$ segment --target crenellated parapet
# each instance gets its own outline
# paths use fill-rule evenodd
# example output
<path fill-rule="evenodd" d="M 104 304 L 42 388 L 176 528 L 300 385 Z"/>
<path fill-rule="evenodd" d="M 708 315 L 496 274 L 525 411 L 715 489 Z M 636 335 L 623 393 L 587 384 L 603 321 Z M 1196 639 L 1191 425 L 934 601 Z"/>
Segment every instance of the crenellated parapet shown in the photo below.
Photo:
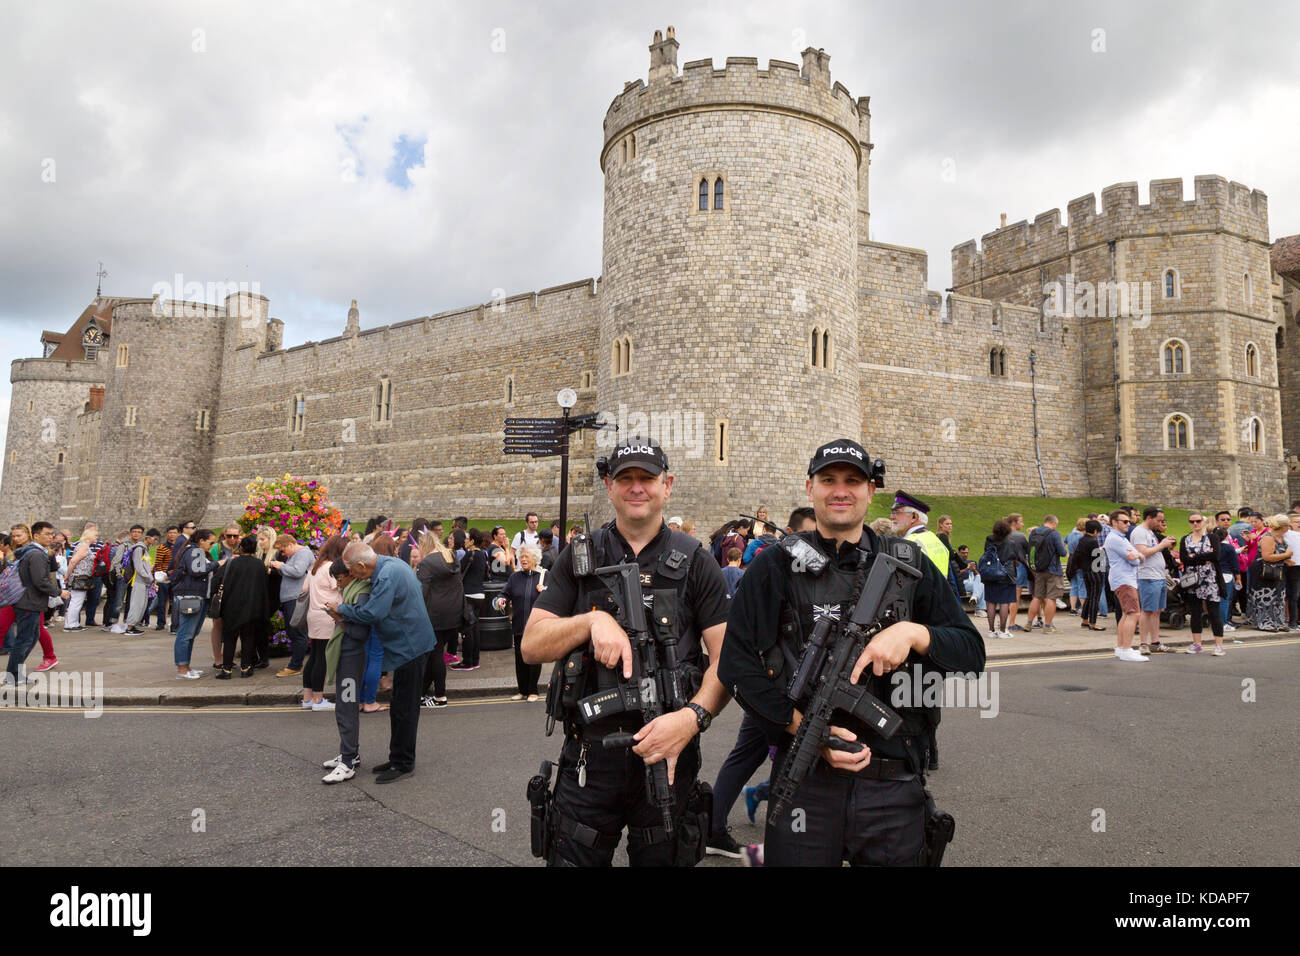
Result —
<path fill-rule="evenodd" d="M 640 80 L 630 81 L 609 106 L 604 122 L 604 144 L 601 154 L 601 165 L 604 170 L 609 153 L 625 135 L 665 117 L 699 111 L 750 108 L 783 112 L 809 118 L 835 129 L 851 144 L 861 162 L 868 131 L 860 112 L 859 103 L 842 83 L 830 81 L 829 55 L 820 49 L 807 48 L 802 55 L 802 66 L 782 60 L 770 59 L 766 70 L 760 68 L 756 57 L 728 57 L 723 69 L 715 69 L 711 58 L 687 62 L 678 73 L 676 61 L 677 44 L 670 26 L 668 40 L 663 40 L 658 32 L 650 48 L 652 56 L 648 84 Z"/>
<path fill-rule="evenodd" d="M 1140 203 L 1137 182 L 1118 183 L 1102 189 L 1100 211 L 1094 193 L 1071 200 L 1067 205 L 1068 225 L 1062 225 L 1059 208 L 1036 215 L 1032 225 L 1023 219 L 982 236 L 979 245 L 973 239 L 952 248 L 953 283 L 958 287 L 986 276 L 996 275 L 1061 258 L 1079 250 L 1118 239 L 1192 232 L 1225 232 L 1262 243 L 1268 243 L 1268 213 L 1266 193 L 1216 175 L 1195 176 L 1193 199 L 1184 199 L 1182 179 L 1152 180 L 1149 185 L 1149 203 Z"/>

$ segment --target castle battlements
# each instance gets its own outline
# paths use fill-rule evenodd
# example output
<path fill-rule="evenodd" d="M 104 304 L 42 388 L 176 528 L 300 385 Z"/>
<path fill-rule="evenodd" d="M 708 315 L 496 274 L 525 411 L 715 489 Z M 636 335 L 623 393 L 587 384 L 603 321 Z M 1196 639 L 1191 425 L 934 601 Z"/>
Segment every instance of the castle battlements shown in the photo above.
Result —
<path fill-rule="evenodd" d="M 676 59 L 677 42 L 670 26 L 668 39 L 662 40 L 658 31 L 650 48 L 652 57 L 648 84 L 640 80 L 629 81 L 611 103 L 604 120 L 605 143 L 601 153 L 601 165 L 604 170 L 609 152 L 623 136 L 661 117 L 699 110 L 758 108 L 811 117 L 840 131 L 853 147 L 860 162 L 867 139 L 865 97 L 857 101 L 841 82 L 830 83 L 829 54 L 811 47 L 803 51 L 803 67 L 787 61 L 770 59 L 766 70 L 759 69 L 757 57 L 727 57 L 724 69 L 714 69 L 712 57 L 687 62 L 678 74 Z"/>
<path fill-rule="evenodd" d="M 51 359 L 43 358 L 14 359 L 11 363 L 10 382 L 14 383 L 27 381 L 38 382 L 42 381 L 83 382 L 99 383 L 104 377 L 104 367 L 94 360 Z"/>
<path fill-rule="evenodd" d="M 1149 183 L 1149 203 L 1140 204 L 1138 182 L 1117 183 L 1102 189 L 1100 212 L 1093 193 L 1072 200 L 1067 204 L 1068 225 L 1062 225 L 1059 207 L 1037 215 L 1032 224 L 1022 220 L 983 235 L 979 245 L 973 239 L 952 248 L 953 283 L 957 285 L 1064 257 L 1085 248 L 1110 240 L 1219 230 L 1262 243 L 1268 243 L 1267 194 L 1216 175 L 1195 176 L 1193 199 L 1185 199 L 1182 178 L 1154 180 Z"/>
<path fill-rule="evenodd" d="M 592 277 L 536 291 L 521 293 L 499 300 L 459 307 L 426 316 L 420 316 L 394 323 L 358 330 L 355 336 L 347 334 L 264 351 L 258 354 L 258 359 L 285 355 L 302 350 L 388 333 L 410 327 L 464 318 L 511 318 L 513 313 L 522 314 L 546 310 L 571 298 L 574 293 L 586 293 L 584 298 L 591 299 L 597 296 L 597 280 Z M 253 343 L 244 343 L 237 350 L 255 347 Z"/>

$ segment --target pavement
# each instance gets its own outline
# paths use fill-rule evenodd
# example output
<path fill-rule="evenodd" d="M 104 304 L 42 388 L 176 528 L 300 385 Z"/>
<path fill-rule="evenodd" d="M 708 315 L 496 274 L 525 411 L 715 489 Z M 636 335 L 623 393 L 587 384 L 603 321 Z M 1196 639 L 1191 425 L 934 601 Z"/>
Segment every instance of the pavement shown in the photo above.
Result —
<path fill-rule="evenodd" d="M 58 621 L 52 621 L 51 634 L 60 663 L 54 671 L 102 673 L 103 706 L 151 706 L 274 705 L 295 703 L 301 697 L 301 677 L 276 678 L 274 674 L 288 663 L 288 657 L 273 657 L 269 668 L 255 671 L 253 677 L 218 681 L 210 663 L 210 620 L 193 642 L 192 666 L 204 672 L 198 680 L 178 680 L 173 662 L 174 635 L 149 627 L 142 636 L 115 635 L 96 627 L 66 634 Z M 1105 622 L 1106 632 L 1092 632 L 1081 628 L 1077 617 L 1060 611 L 1056 618 L 1057 633 L 1026 632 L 1009 639 L 989 640 L 983 614 L 971 618 L 985 639 L 988 662 L 1108 653 L 1114 649 L 1114 617 Z M 447 671 L 447 691 L 449 699 L 464 700 L 509 696 L 516 691 L 513 650 L 481 651 L 480 669 L 470 672 Z M 1280 635 L 1243 628 L 1227 636 L 1225 647 L 1233 648 L 1232 638 L 1242 641 L 1276 640 Z M 1172 648 L 1191 645 L 1188 628 L 1177 630 L 1162 629 L 1162 637 Z M 40 661 L 39 644 L 27 659 L 29 673 Z M 551 666 L 543 667 L 538 693 L 544 694 Z M 326 687 L 326 696 L 332 698 L 332 688 Z M 1203 640 L 1212 645 L 1208 631 Z"/>
<path fill-rule="evenodd" d="M 526 784 L 543 759 L 556 760 L 561 739 L 544 735 L 543 704 L 474 698 L 420 713 L 415 773 L 380 786 L 369 769 L 387 756 L 391 721 L 384 714 L 360 720 L 361 771 L 347 784 L 323 786 L 321 762 L 339 752 L 335 715 L 279 706 L 106 708 L 96 720 L 69 708 L 0 708 L 0 736 L 10 757 L 0 781 L 0 858 L 25 866 L 292 866 L 299 879 L 313 866 L 385 865 L 532 866 Z M 1130 666 L 1105 655 L 1000 660 L 988 672 L 996 709 L 947 705 L 939 732 L 941 768 L 927 779 L 938 805 L 958 821 L 944 866 L 1290 866 L 1297 860 L 1300 768 L 1295 741 L 1300 733 L 1300 635 L 1231 646 L 1226 657 L 1158 655 L 1148 664 Z M 736 738 L 742 714 L 733 702 L 703 737 L 704 779 L 712 782 Z M 734 838 L 744 845 L 764 839 L 764 805 L 750 824 L 742 797 L 727 816 Z M 1032 901 L 1057 910 L 1077 905 L 1086 895 Z M 1160 874 L 1108 877 L 1134 889 Z M 704 867 L 739 866 L 739 861 L 709 855 Z M 764 762 L 749 783 L 764 780 L 772 767 Z M 626 865 L 625 840 L 615 853 L 618 865 Z"/>

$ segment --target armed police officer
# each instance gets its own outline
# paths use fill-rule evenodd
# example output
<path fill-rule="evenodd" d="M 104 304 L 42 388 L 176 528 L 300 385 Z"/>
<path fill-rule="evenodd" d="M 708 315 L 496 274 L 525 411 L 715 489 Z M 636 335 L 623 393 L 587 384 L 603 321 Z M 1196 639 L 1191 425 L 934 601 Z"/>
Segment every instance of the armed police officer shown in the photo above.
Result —
<path fill-rule="evenodd" d="M 553 796 L 546 793 L 550 764 L 528 785 L 534 825 L 533 851 L 552 865 L 609 866 L 623 829 L 628 829 L 628 855 L 632 866 L 693 865 L 704 855 L 712 799 L 708 787 L 697 782 L 701 756 L 697 738 L 729 699 L 715 673 L 725 632 L 728 603 L 722 570 L 694 538 L 665 526 L 662 513 L 674 485 L 667 458 L 659 444 L 634 437 L 598 466 L 617 518 L 591 533 L 588 543 L 577 536 L 559 556 L 531 613 L 522 639 L 521 655 L 528 664 L 558 661 L 547 697 L 548 722 L 562 720 L 565 736 Z M 596 571 L 611 571 L 619 564 L 635 566 L 632 581 Z M 649 641 L 627 631 L 638 618 L 649 625 Z M 632 590 L 641 593 L 642 608 L 624 607 Z M 609 583 L 623 580 L 620 595 Z M 703 670 L 703 650 L 707 649 L 709 666 Z M 627 746 L 608 746 L 620 737 Z"/>
<path fill-rule="evenodd" d="M 884 725 L 838 709 L 831 713 L 827 738 L 839 738 L 833 746 L 823 746 L 781 813 L 771 804 L 764 843 L 766 865 L 913 865 L 936 861 L 942 851 L 943 835 L 951 836 L 951 817 L 936 812 L 924 786 L 928 724 L 926 703 L 891 695 L 891 671 L 915 666 L 942 673 L 982 671 L 985 657 L 982 640 L 939 571 L 915 543 L 899 538 L 881 538 L 862 525 L 877 481 L 883 482 L 883 462 L 872 462 L 859 443 L 842 437 L 817 449 L 809 466 L 806 488 L 816 516 L 816 529 L 788 537 L 757 555 L 733 599 L 718 675 L 746 711 L 756 717 L 778 749 L 773 777 L 774 797 L 814 688 L 794 701 L 786 694 L 810 637 L 826 633 L 822 618 L 838 629 L 859 600 L 871 568 L 879 560 L 910 575 L 906 610 L 873 636 L 852 665 L 849 681 L 897 711 L 885 737 L 873 728 Z M 831 630 L 828 642 L 845 639 L 839 630 Z"/>

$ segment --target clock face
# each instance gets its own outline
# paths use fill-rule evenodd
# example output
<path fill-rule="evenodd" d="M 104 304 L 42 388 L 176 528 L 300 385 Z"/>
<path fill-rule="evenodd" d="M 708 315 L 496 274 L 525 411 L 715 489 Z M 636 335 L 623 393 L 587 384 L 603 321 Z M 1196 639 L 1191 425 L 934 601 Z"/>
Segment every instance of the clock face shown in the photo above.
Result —
<path fill-rule="evenodd" d="M 102 331 L 96 327 L 92 326 L 85 331 L 83 338 L 83 343 L 87 345 L 100 346 L 104 343 L 104 336 Z"/>

